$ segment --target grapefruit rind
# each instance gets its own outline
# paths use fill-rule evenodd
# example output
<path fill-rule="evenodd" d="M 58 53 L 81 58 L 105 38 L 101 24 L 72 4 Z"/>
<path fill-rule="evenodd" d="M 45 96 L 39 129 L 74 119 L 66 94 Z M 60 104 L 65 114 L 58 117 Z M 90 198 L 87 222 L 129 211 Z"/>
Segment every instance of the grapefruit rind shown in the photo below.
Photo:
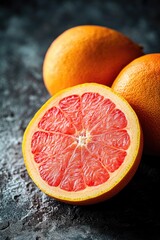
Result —
<path fill-rule="evenodd" d="M 79 204 L 79 205 L 96 203 L 110 198 L 120 191 L 128 183 L 135 173 L 140 161 L 142 152 L 143 144 L 143 139 L 142 132 L 138 118 L 136 114 L 127 101 L 118 94 L 114 93 L 112 89 L 106 86 L 100 84 L 94 83 L 86 83 L 84 84 L 78 85 L 61 91 L 49 99 L 38 111 L 30 122 L 24 134 L 22 146 L 22 150 L 26 167 L 31 178 L 34 182 L 43 192 L 52 197 L 61 201 L 73 204 Z M 75 192 L 69 192 L 59 188 L 50 186 L 41 178 L 36 162 L 34 161 L 34 157 L 31 151 L 31 143 L 32 137 L 34 132 L 38 131 L 38 124 L 46 111 L 52 107 L 58 105 L 59 101 L 63 98 L 73 94 L 77 94 L 82 95 L 83 93 L 88 91 L 98 93 L 107 98 L 111 99 L 116 105 L 125 115 L 128 123 L 126 128 L 129 134 L 131 143 L 129 148 L 126 151 L 127 155 L 123 164 L 114 172 L 111 175 L 107 182 L 101 184 L 97 186 L 87 187 L 83 190 Z"/>

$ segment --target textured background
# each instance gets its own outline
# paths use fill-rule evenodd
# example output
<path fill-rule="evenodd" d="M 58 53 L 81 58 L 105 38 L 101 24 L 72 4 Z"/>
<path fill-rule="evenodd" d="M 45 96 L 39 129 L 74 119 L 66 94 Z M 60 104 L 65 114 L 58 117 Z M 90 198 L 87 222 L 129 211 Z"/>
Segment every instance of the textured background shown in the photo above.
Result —
<path fill-rule="evenodd" d="M 13 239 L 20 240 L 44 239 L 63 240 L 127 240 L 160 239 L 160 199 L 159 195 L 160 183 L 160 169 L 159 158 L 143 156 L 139 169 L 133 179 L 123 191 L 110 200 L 98 205 L 81 207 L 64 204 L 48 197 L 40 191 L 30 179 L 25 168 L 21 151 L 22 136 L 25 129 L 30 120 L 38 109 L 49 97 L 42 80 L 42 65 L 45 52 L 54 38 L 67 29 L 73 26 L 83 24 L 96 24 L 110 27 L 120 31 L 144 47 L 145 53 L 160 52 L 160 6 L 158 0 L 136 0 L 131 3 L 125 0 L 119 1 L 102 1 L 98 0 L 88 1 L 51 1 L 40 0 L 20 1 L 0 1 L 0 8 L 0 128 L 0 239 L 5 240 Z"/>

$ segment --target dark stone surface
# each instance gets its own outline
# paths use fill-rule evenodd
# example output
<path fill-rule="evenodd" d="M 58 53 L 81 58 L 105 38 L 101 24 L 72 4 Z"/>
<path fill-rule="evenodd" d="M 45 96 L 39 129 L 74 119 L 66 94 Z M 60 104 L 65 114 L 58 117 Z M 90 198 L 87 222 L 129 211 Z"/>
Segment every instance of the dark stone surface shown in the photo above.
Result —
<path fill-rule="evenodd" d="M 160 169 L 159 158 L 144 156 L 136 175 L 124 190 L 112 199 L 101 204 L 83 207 L 66 205 L 50 198 L 41 192 L 30 179 L 25 168 L 21 151 L 21 143 L 24 130 L 36 111 L 49 97 L 42 80 L 42 65 L 45 52 L 53 39 L 66 29 L 76 25 L 85 24 L 97 24 L 114 28 L 122 32 L 144 47 L 145 53 L 160 52 L 160 6 L 158 0 L 142 1 L 135 0 L 132 4 L 128 1 L 100 1 L 96 0 L 90 1 L 59 1 L 31 0 L 29 1 L 1 1 L 0 6 L 0 108 L 0 220 L 0 239 L 5 240 L 13 239 L 20 240 L 44 239 L 63 240 L 127 240 L 160 239 L 160 199 L 159 195 L 160 183 Z"/>

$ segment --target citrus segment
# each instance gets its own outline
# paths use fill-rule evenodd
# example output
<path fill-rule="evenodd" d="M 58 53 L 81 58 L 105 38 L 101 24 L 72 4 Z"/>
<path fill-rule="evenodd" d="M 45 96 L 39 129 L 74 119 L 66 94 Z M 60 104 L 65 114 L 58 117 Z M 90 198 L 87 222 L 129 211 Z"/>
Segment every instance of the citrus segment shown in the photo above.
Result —
<path fill-rule="evenodd" d="M 130 142 L 130 138 L 126 130 L 122 130 L 118 131 L 110 131 L 105 133 L 105 134 L 103 133 L 96 136 L 93 135 L 92 140 L 93 141 L 97 141 L 100 143 L 98 144 L 103 144 L 109 147 L 117 148 L 127 150 L 129 146 Z"/>
<path fill-rule="evenodd" d="M 59 102 L 59 106 L 60 108 L 70 121 L 74 125 L 77 130 L 82 130 L 82 116 L 80 106 L 81 108 L 80 97 L 79 95 L 72 95 L 63 99 Z"/>
<path fill-rule="evenodd" d="M 51 98 L 39 111 L 35 116 L 29 125 L 24 135 L 23 150 L 25 162 L 28 170 L 31 176 L 37 185 L 48 194 L 60 200 L 75 203 L 94 202 L 99 195 L 105 195 L 107 199 L 111 190 L 117 187 L 117 193 L 123 187 L 122 180 L 126 178 L 126 184 L 132 176 L 139 163 L 142 147 L 141 132 L 138 120 L 135 114 L 127 102 L 112 92 L 110 88 L 97 84 L 84 84 L 68 89 Z M 134 169 L 132 175 L 127 175 L 130 168 Z M 71 195 L 66 195 L 71 192 Z"/>
<path fill-rule="evenodd" d="M 84 128 L 90 130 L 90 131 L 95 130 L 92 128 L 96 128 L 97 129 L 96 125 L 101 125 L 102 126 L 103 121 L 105 121 L 107 114 L 115 108 L 115 104 L 108 99 L 104 99 L 104 97 L 97 93 L 86 93 L 82 95 L 82 106 L 83 124 Z M 105 129 L 105 126 L 102 127 Z M 97 126 L 99 127 L 101 126 Z"/>
<path fill-rule="evenodd" d="M 53 107 L 47 111 L 41 120 L 38 125 L 39 128 L 48 131 L 57 131 L 63 133 L 74 133 L 75 131 L 74 127 L 69 120 L 69 119 L 66 118 L 64 114 L 60 109 L 56 107 Z"/>

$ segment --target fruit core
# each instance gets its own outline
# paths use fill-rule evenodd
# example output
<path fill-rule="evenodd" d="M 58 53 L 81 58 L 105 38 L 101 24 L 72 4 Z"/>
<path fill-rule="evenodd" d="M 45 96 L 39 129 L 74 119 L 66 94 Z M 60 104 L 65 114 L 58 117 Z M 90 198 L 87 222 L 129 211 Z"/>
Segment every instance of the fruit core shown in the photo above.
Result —
<path fill-rule="evenodd" d="M 33 158 L 42 179 L 49 185 L 53 187 L 58 187 L 67 191 L 79 191 L 83 190 L 87 187 L 97 186 L 106 182 L 114 172 L 118 170 L 125 160 L 130 143 L 130 136 L 127 127 L 128 123 L 125 114 L 119 109 L 116 106 L 111 99 L 106 98 L 98 93 L 91 92 L 87 92 L 81 95 L 76 94 L 67 96 L 59 101 L 58 105 L 50 107 L 41 118 L 38 124 L 38 130 L 32 135 L 31 147 Z"/>
<path fill-rule="evenodd" d="M 78 145 L 78 146 L 83 147 L 83 146 L 87 146 L 87 145 L 91 140 L 91 136 L 89 132 L 87 131 L 82 131 L 82 134 L 81 132 L 77 138 L 76 138 Z"/>

